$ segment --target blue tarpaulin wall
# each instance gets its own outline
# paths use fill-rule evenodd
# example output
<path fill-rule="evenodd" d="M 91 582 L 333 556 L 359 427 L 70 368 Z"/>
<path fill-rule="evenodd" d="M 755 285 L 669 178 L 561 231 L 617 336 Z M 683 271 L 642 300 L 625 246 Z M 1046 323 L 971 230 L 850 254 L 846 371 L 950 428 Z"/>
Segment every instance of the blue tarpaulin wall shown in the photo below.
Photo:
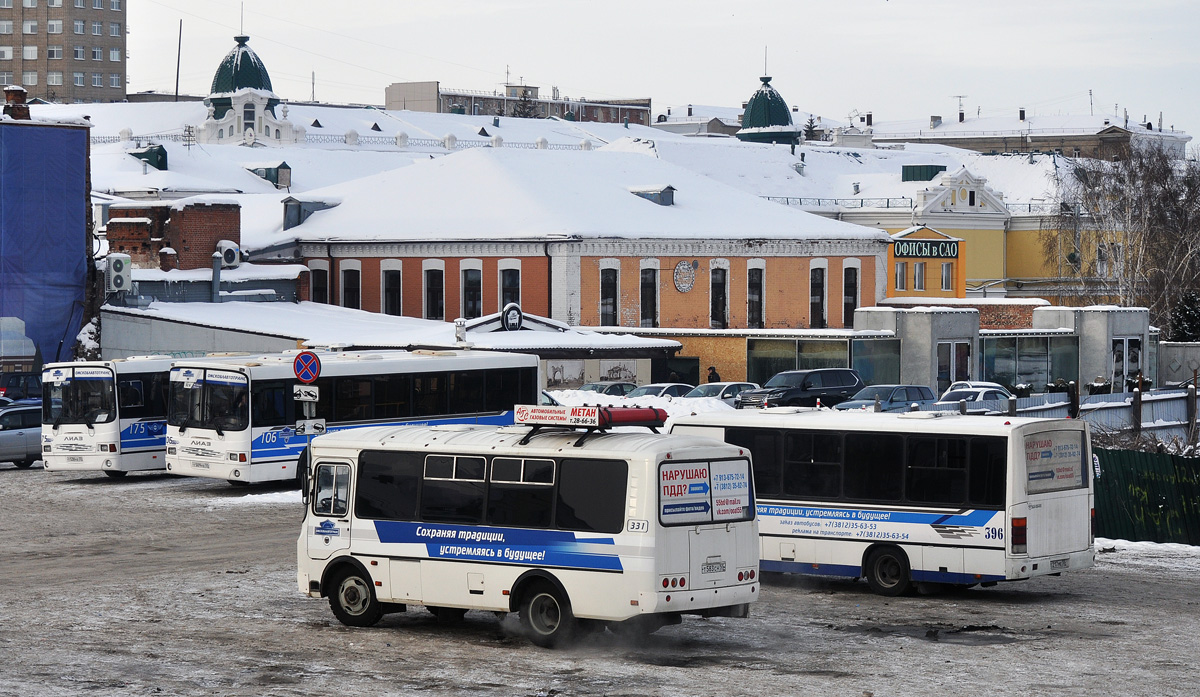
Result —
<path fill-rule="evenodd" d="M 87 158 L 88 132 L 87 128 L 11 122 L 0 127 L 0 317 L 17 317 L 25 322 L 25 333 L 39 351 L 42 361 L 71 360 L 71 347 L 80 328 L 84 302 L 87 265 L 90 252 L 87 236 Z"/>

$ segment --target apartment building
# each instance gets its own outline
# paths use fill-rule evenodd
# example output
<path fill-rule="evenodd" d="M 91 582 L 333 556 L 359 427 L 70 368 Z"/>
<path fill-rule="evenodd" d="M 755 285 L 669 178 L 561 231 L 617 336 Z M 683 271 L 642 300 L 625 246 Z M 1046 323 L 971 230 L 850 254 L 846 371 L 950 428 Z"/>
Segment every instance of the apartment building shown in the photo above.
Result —
<path fill-rule="evenodd" d="M 40 99 L 52 102 L 111 102 L 124 100 L 126 95 L 126 0 L 0 0 L 0 85 L 16 84 L 25 88 L 29 99 Z"/>

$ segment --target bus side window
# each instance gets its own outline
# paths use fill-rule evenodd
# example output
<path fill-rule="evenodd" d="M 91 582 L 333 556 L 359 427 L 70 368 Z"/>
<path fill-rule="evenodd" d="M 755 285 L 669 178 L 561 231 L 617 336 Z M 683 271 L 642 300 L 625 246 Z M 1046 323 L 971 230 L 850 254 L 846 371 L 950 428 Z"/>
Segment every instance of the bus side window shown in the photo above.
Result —
<path fill-rule="evenodd" d="M 316 478 L 315 495 L 313 501 L 313 511 L 316 515 L 335 516 L 344 516 L 348 514 L 349 467 L 345 465 L 339 465 L 319 464 L 316 469 Z"/>
<path fill-rule="evenodd" d="M 923 436 L 913 436 L 908 439 L 907 458 L 906 499 L 913 502 L 949 505 L 960 505 L 965 502 L 967 491 L 967 440 L 960 438 L 943 438 Z"/>
<path fill-rule="evenodd" d="M 1000 508 L 1004 506 L 1006 494 L 1006 484 L 1007 440 L 1001 437 L 977 437 L 971 439 L 968 481 L 970 503 L 991 508 Z"/>
<path fill-rule="evenodd" d="M 618 533 L 624 529 L 624 518 L 627 493 L 628 464 L 623 460 L 563 459 L 560 464 L 556 506 L 556 524 L 559 529 L 593 532 Z"/>
<path fill-rule="evenodd" d="M 415 453 L 376 451 L 362 451 L 359 456 L 358 483 L 356 494 L 356 516 L 360 518 L 388 520 L 416 520 L 418 500 L 424 460 L 422 455 Z"/>
<path fill-rule="evenodd" d="M 842 434 L 838 432 L 793 432 L 786 435 L 784 454 L 784 493 L 791 496 L 803 497 L 836 498 L 840 495 L 842 486 Z"/>
<path fill-rule="evenodd" d="M 878 433 L 865 437 L 859 434 L 848 433 L 845 443 L 845 476 L 844 493 L 846 498 L 870 501 L 900 501 L 903 489 L 904 441 L 903 436 Z"/>
<path fill-rule="evenodd" d="M 761 496 L 776 496 L 782 492 L 782 468 L 779 451 L 781 438 L 778 432 L 756 429 L 726 429 L 725 439 L 728 443 L 746 448 L 751 452 L 753 459 L 753 475 L 756 495 Z"/>

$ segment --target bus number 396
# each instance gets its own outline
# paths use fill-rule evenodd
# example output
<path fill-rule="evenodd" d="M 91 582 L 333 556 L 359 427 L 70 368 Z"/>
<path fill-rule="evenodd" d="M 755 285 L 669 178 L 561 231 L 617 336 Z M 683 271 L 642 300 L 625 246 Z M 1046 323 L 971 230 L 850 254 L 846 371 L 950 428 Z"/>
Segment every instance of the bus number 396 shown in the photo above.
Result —
<path fill-rule="evenodd" d="M 1004 529 L 1001 527 L 986 527 L 984 537 L 986 539 L 991 539 L 1000 540 L 1004 539 Z"/>

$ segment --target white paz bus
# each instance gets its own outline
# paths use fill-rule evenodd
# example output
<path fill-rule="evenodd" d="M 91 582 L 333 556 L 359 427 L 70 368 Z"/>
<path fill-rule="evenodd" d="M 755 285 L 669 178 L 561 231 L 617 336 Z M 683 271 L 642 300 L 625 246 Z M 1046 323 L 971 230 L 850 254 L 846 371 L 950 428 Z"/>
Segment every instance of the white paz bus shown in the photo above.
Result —
<path fill-rule="evenodd" d="M 537 645 L 552 646 L 568 640 L 578 629 L 649 632 L 680 621 L 682 615 L 744 617 L 757 594 L 758 544 L 749 455 L 744 449 L 708 439 L 652 433 L 603 432 L 610 425 L 662 425 L 662 410 L 518 406 L 518 425 L 503 427 L 452 425 L 360 429 L 318 437 L 312 445 L 311 476 L 304 489 L 308 506 L 297 548 L 299 591 L 312 597 L 327 597 L 337 619 L 350 626 L 372 626 L 384 613 L 404 611 L 409 604 L 423 605 L 440 618 L 459 618 L 465 611 L 517 612 L 527 634 Z"/>
<path fill-rule="evenodd" d="M 763 570 L 866 578 L 873 592 L 900 596 L 916 582 L 982 586 L 1093 566 L 1093 499 L 1088 428 L 1085 421 L 961 415 L 946 412 L 870 413 L 827 410 L 809 411 L 782 408 L 760 412 L 720 412 L 675 418 L 671 432 L 717 438 L 749 449 L 753 453 Z"/>
<path fill-rule="evenodd" d="M 117 360 L 46 364 L 43 370 L 43 413 L 42 444 L 44 467 L 46 471 L 101 471 L 112 477 L 121 477 L 132 471 L 161 469 L 165 468 L 166 403 L 169 368 L 175 359 L 167 356 L 136 356 Z"/>
<path fill-rule="evenodd" d="M 167 470 L 176 474 L 224 479 L 238 484 L 297 478 L 297 466 L 310 438 L 297 433 L 296 423 L 304 419 L 303 403 L 294 399 L 296 350 L 282 353 L 213 361 L 202 359 L 177 360 L 171 371 L 167 419 Z M 321 366 L 320 375 L 313 384 L 319 391 L 314 413 L 329 432 L 374 425 L 413 423 L 464 423 L 511 424 L 513 404 L 537 401 L 537 356 L 485 351 L 388 351 L 360 352 L 317 351 Z"/>

